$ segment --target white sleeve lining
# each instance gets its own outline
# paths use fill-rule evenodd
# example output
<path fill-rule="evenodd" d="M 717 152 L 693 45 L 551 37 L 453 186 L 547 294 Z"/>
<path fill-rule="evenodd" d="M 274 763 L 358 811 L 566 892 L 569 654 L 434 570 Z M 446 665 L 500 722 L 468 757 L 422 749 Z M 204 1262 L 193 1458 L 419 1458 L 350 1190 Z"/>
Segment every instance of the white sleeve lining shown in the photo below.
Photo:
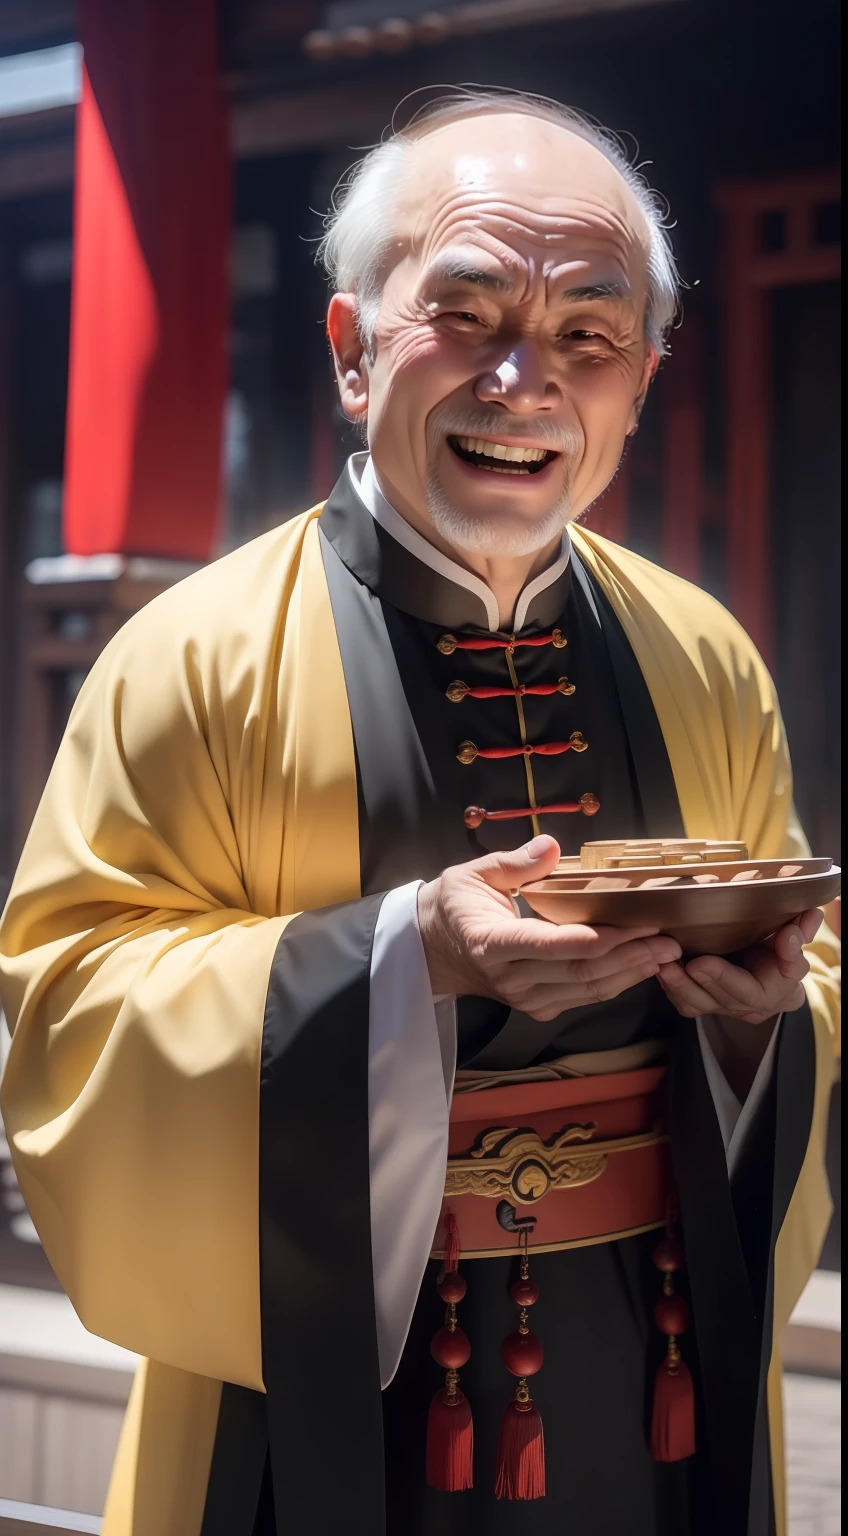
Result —
<path fill-rule="evenodd" d="M 739 1101 L 729 1084 L 720 1066 L 710 1036 L 717 1026 L 710 1015 L 697 1018 L 697 1032 L 708 1083 L 713 1100 L 725 1150 L 729 1178 L 734 1174 L 745 1141 L 771 1078 L 779 1033 L 782 1026 L 782 1014 L 777 1022 L 744 1104 Z"/>
<path fill-rule="evenodd" d="M 379 1363 L 383 1389 L 391 1382 L 399 1364 L 441 1210 L 447 1158 L 449 1113 L 456 1059 L 456 1009 L 452 997 L 434 1002 L 418 926 L 417 901 L 420 880 L 389 892 L 381 905 L 374 936 L 370 982 L 369 1043 L 369 1133 L 372 1254 Z"/>

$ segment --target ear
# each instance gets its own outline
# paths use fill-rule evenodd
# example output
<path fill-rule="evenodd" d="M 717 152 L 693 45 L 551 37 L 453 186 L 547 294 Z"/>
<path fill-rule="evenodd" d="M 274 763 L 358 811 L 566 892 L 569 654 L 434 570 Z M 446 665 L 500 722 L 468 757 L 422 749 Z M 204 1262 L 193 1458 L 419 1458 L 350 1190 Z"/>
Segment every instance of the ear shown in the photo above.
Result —
<path fill-rule="evenodd" d="M 638 428 L 640 418 L 648 390 L 656 375 L 660 361 L 660 356 L 655 346 L 649 344 L 647 351 L 637 394 L 632 407 L 627 429 L 626 436 L 634 436 Z"/>
<path fill-rule="evenodd" d="M 327 335 L 332 349 L 336 376 L 343 411 L 350 420 L 358 420 L 366 415 L 368 403 L 368 375 L 365 351 L 357 324 L 357 304 L 355 295 L 335 293 L 330 301 L 327 318 Z"/>

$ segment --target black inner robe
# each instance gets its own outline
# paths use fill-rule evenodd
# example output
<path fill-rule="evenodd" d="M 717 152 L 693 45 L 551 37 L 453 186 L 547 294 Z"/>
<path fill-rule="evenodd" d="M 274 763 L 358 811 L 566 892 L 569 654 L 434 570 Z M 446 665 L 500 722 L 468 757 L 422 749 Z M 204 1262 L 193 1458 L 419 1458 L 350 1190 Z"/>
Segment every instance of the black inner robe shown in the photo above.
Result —
<path fill-rule="evenodd" d="M 475 1419 L 475 1488 L 461 1495 L 440 1494 L 423 1483 L 426 1408 L 442 1377 L 428 1350 L 442 1314 L 429 1264 L 398 1373 L 382 1397 L 382 1439 L 373 1411 L 376 1337 L 367 1295 L 367 1082 L 361 1071 L 367 1032 L 366 956 L 382 891 L 497 848 L 516 847 L 533 833 L 529 818 L 465 828 L 465 806 L 516 807 L 530 803 L 523 758 L 458 762 L 459 742 L 506 747 L 520 740 L 515 698 L 448 700 L 449 684 L 510 686 L 503 650 L 439 652 L 441 635 L 488 635 L 480 599 L 418 562 L 372 520 L 345 475 L 321 514 L 322 548 L 350 705 L 357 761 L 363 901 L 295 919 L 280 942 L 269 991 L 262 1107 L 262 1304 L 267 1420 L 252 1393 L 225 1386 L 203 1535 L 285 1532 L 300 1509 L 311 1531 L 397 1536 L 500 1536 L 500 1532 L 592 1536 L 770 1536 L 773 1528 L 763 1401 L 771 1296 L 768 1258 L 803 1155 L 811 1100 L 810 1027 L 784 1038 L 738 1193 L 728 1186 L 723 1148 L 692 1022 L 679 1020 L 655 982 L 613 1001 L 572 1011 L 545 1025 L 482 999 L 459 1000 L 459 1064 L 499 1068 L 663 1037 L 670 1047 L 670 1124 L 695 1322 L 683 1344 L 697 1390 L 699 1454 L 687 1463 L 659 1467 L 646 1446 L 650 1386 L 663 1347 L 650 1319 L 660 1280 L 651 1262 L 654 1234 L 535 1258 L 532 1272 L 542 1291 L 533 1319 L 545 1349 L 545 1366 L 532 1385 L 545 1425 L 548 1491 L 545 1500 L 514 1504 L 493 1499 L 496 1428 L 513 1389 L 498 1347 L 514 1326 L 510 1259 L 467 1261 L 461 1317 L 473 1353 L 461 1376 Z M 683 828 L 668 757 L 644 680 L 611 608 L 575 556 L 566 572 L 532 601 L 521 636 L 563 631 L 567 647 L 518 648 L 514 660 L 520 683 L 551 682 L 566 674 L 575 692 L 523 699 L 528 741 L 564 740 L 581 730 L 588 750 L 532 759 L 537 804 L 596 794 L 598 815 L 544 815 L 539 822 L 571 854 L 588 838 L 681 835 Z M 312 1237 L 310 1204 L 290 1172 L 294 1147 L 325 1160 L 331 1102 L 350 1121 L 349 1196 L 340 1195 L 335 1249 L 332 1220 Z M 359 1077 L 345 1085 L 339 1015 L 357 1019 Z M 777 1098 L 794 1072 L 806 1090 L 787 1104 L 783 1157 L 773 1165 Z M 338 1036 L 339 1086 L 311 1096 L 311 1076 L 323 1070 L 329 1041 Z M 350 1002 L 344 1009 L 328 944 L 345 954 Z M 317 1261 L 327 1284 L 319 1307 L 303 1295 Z M 313 1313 L 313 1325 L 303 1357 L 291 1330 Z M 270 1428 L 270 1456 L 257 1510 L 256 1467 L 263 1461 Z M 314 1395 L 316 1410 L 305 1430 L 299 1415 Z M 326 975 L 318 1003 L 312 976 L 318 968 Z M 216 1503 L 241 1511 L 216 1522 Z M 294 1116 L 300 1140 L 279 1126 Z M 744 1209 L 744 1252 L 736 1221 Z M 360 1223 L 344 1220 L 358 1202 Z"/>

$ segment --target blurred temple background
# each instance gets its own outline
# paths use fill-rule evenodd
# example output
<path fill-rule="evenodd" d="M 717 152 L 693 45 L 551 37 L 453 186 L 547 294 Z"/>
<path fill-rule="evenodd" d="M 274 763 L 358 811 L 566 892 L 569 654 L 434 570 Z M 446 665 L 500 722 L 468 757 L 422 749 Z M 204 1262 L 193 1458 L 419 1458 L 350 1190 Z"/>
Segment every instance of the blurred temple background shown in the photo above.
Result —
<path fill-rule="evenodd" d="M 839 6 L 828 0 L 464 0 L 120 0 L 0 0 L 0 901 L 6 888 L 76 692 L 104 643 L 129 614 L 183 574 L 324 497 L 356 445 L 337 408 L 323 327 L 325 287 L 313 255 L 334 183 L 360 150 L 378 140 L 399 102 L 428 87 L 472 81 L 546 93 L 590 113 L 620 133 L 668 202 L 685 290 L 682 317 L 632 448 L 612 486 L 589 515 L 590 524 L 712 590 L 752 633 L 778 680 L 794 760 L 799 808 L 814 851 L 839 857 L 839 317 L 840 311 Z M 6 1500 L 87 1511 L 95 1528 L 132 1359 L 76 1329 L 24 1211 L 0 1132 L 0 1533 Z M 833 1099 L 831 1165 L 838 1210 L 817 1281 L 787 1352 L 795 1368 L 833 1376 L 839 1336 L 833 1300 L 839 1269 L 838 1084 Z M 834 1533 L 823 1466 L 804 1486 L 797 1464 L 793 1497 L 797 1533 Z M 836 1431 L 829 1398 L 818 1430 L 806 1439 L 823 1446 Z"/>

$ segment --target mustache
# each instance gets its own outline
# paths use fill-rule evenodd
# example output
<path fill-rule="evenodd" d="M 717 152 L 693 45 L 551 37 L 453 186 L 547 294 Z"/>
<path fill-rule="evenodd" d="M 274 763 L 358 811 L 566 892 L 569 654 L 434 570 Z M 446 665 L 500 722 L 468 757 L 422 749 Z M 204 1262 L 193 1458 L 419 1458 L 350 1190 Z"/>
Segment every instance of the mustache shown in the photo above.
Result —
<path fill-rule="evenodd" d="M 507 419 L 502 413 L 480 409 L 458 410 L 454 407 L 437 407 L 431 412 L 427 425 L 427 436 L 430 441 L 442 436 L 460 436 L 497 438 L 502 431 L 512 438 L 524 438 L 536 445 L 569 457 L 574 457 L 582 451 L 584 444 L 582 434 L 575 428 L 545 420 L 531 422 L 518 418 Z"/>

